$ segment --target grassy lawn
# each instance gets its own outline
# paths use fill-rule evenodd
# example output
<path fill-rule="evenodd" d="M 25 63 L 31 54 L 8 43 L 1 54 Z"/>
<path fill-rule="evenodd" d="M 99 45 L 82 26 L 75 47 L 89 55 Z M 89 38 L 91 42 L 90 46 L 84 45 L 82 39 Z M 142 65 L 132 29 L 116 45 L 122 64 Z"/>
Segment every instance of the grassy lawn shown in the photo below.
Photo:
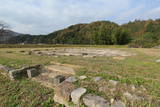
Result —
<path fill-rule="evenodd" d="M 26 79 L 22 79 L 21 81 L 11 81 L 7 78 L 4 76 L 0 75 L 0 106 L 3 107 L 32 107 L 43 106 L 52 107 L 54 103 L 53 99 L 54 91 L 51 89 L 46 88 L 43 86 L 42 86 L 39 84 Z"/>
<path fill-rule="evenodd" d="M 41 64 L 48 65 L 51 61 L 69 64 L 80 65 L 84 68 L 77 70 L 77 75 L 87 75 L 88 77 L 101 76 L 103 77 L 105 81 L 112 80 L 110 79 L 120 81 L 120 83 L 129 85 L 134 84 L 138 88 L 143 87 L 147 90 L 141 94 L 147 95 L 152 99 L 151 102 L 144 101 L 139 103 L 134 106 L 146 106 L 150 107 L 160 105 L 160 63 L 156 63 L 155 61 L 160 58 L 160 49 L 134 49 L 124 48 L 116 46 L 114 49 L 116 48 L 118 49 L 136 53 L 138 55 L 134 56 L 128 57 L 124 60 L 116 60 L 111 57 L 105 57 L 87 58 L 83 58 L 79 56 L 61 56 L 56 58 L 51 56 L 47 56 L 27 55 L 19 53 L 19 51 L 26 50 L 32 50 L 29 48 L 4 48 L 0 49 L 0 64 L 7 65 L 11 67 L 18 68 L 22 66 L 26 66 L 36 64 Z M 50 89 L 44 87 L 38 84 L 27 79 L 23 79 L 19 81 L 9 81 L 5 76 L 0 75 L 0 102 L 0 106 L 4 107 L 27 106 L 25 107 L 36 106 L 46 106 L 46 107 L 54 105 L 53 97 L 54 91 Z M 114 96 L 119 98 L 123 100 L 123 96 L 122 98 L 120 91 L 113 95 L 105 93 L 98 92 L 98 88 L 100 84 L 95 83 L 90 79 L 88 79 L 84 81 L 78 81 L 75 85 L 86 87 L 90 93 L 95 93 L 103 96 L 109 99 Z M 129 91 L 128 89 L 124 89 L 124 87 L 120 86 L 123 90 Z M 104 48 L 114 48 L 112 47 L 106 47 Z M 12 52 L 5 53 L 10 50 Z"/>

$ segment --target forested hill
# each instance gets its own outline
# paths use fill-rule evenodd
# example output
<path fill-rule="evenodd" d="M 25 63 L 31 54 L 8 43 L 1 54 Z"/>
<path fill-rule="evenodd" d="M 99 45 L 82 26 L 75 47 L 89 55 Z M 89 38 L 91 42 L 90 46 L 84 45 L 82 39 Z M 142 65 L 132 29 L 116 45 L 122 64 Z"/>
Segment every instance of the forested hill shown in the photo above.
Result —
<path fill-rule="evenodd" d="M 10 43 L 27 43 L 32 44 L 30 43 L 38 44 L 36 43 L 55 44 L 84 44 L 111 45 L 115 45 L 113 44 L 119 45 L 130 44 L 131 46 L 138 47 L 150 47 L 158 45 L 160 42 L 160 20 L 150 20 L 142 21 L 136 20 L 136 21 L 125 24 L 120 26 L 117 24 L 113 22 L 105 21 L 99 21 L 87 24 L 81 24 L 73 25 L 67 28 L 51 33 L 47 35 L 38 35 L 40 36 L 29 35 L 17 36 L 12 38 L 7 42 Z"/>
<path fill-rule="evenodd" d="M 98 45 L 107 44 L 125 44 L 129 42 L 130 38 L 128 38 L 128 33 L 127 29 L 123 28 L 123 29 L 117 24 L 112 22 L 106 21 L 98 21 L 88 24 L 81 24 L 73 25 L 65 29 L 54 32 L 47 35 L 43 35 L 37 36 L 28 35 L 18 36 L 11 39 L 10 39 L 9 43 L 39 43 L 56 44 L 100 44 Z M 123 39 L 125 40 L 121 40 L 118 38 L 122 38 L 118 36 L 124 36 Z"/>
<path fill-rule="evenodd" d="M 155 46 L 160 45 L 160 19 L 156 19 L 158 20 L 151 20 L 141 21 L 137 20 L 133 22 L 130 22 L 121 26 L 124 28 L 126 28 L 130 29 L 130 32 L 129 33 L 132 38 L 131 46 L 136 47 L 151 47 Z"/>
<path fill-rule="evenodd" d="M 9 41 L 9 38 L 21 35 L 24 35 L 10 30 L 4 30 L 6 31 L 2 34 L 4 35 L 0 35 L 0 43 L 5 43 L 8 39 Z"/>

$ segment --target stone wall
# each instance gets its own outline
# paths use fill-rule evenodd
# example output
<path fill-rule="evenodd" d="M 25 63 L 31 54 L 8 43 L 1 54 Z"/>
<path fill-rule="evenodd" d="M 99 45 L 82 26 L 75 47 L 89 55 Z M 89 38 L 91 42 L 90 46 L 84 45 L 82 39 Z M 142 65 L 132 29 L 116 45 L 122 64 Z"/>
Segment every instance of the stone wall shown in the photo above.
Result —
<path fill-rule="evenodd" d="M 36 76 L 40 73 L 41 67 L 41 65 L 34 65 L 36 66 L 23 67 L 25 68 L 17 69 L 9 71 L 9 75 L 12 80 L 20 79 L 21 78 L 26 77 L 30 78 Z"/>

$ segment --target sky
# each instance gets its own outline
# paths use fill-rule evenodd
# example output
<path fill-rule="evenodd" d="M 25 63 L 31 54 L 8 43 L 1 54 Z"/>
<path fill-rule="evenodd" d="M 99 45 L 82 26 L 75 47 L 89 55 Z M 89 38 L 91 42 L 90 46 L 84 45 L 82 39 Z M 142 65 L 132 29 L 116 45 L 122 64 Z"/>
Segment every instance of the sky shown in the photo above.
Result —
<path fill-rule="evenodd" d="M 74 24 L 83 23 L 88 23 L 100 20 L 107 20 L 115 22 L 119 24 L 123 24 L 136 19 L 144 20 L 149 19 L 155 19 L 160 18 L 160 0 L 0 0 L 0 21 L 3 21 L 9 24 L 14 31 L 26 34 L 47 34 L 57 30 L 62 29 Z"/>

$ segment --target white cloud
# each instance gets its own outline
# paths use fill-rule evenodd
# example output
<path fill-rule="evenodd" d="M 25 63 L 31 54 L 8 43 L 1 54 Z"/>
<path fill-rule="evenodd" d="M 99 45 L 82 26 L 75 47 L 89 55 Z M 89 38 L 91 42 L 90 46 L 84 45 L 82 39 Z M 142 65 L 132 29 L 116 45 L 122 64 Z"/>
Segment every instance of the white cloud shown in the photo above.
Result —
<path fill-rule="evenodd" d="M 3 20 L 7 22 L 12 26 L 13 30 L 24 33 L 39 34 L 46 34 L 54 31 L 68 26 L 72 24 L 83 23 L 95 21 L 100 20 L 114 20 L 118 22 L 123 22 L 123 20 L 129 20 L 130 16 L 136 15 L 136 12 L 140 11 L 142 7 L 136 6 L 137 7 L 132 7 L 133 0 L 1 0 L 0 5 L 0 20 Z M 121 16 L 119 17 L 116 16 Z"/>
<path fill-rule="evenodd" d="M 121 23 L 122 24 L 128 22 L 128 19 L 130 19 L 130 21 L 133 20 L 142 18 L 139 16 L 141 16 L 140 13 L 141 15 L 141 10 L 142 10 L 146 7 L 144 5 L 140 5 L 136 7 L 128 10 L 120 14 L 117 18 L 116 20 L 115 18 L 115 21 Z"/>
<path fill-rule="evenodd" d="M 149 19 L 155 18 L 153 19 L 158 18 L 160 18 L 160 6 L 158 7 L 156 7 L 146 12 L 143 16 L 145 18 L 151 18 Z"/>

